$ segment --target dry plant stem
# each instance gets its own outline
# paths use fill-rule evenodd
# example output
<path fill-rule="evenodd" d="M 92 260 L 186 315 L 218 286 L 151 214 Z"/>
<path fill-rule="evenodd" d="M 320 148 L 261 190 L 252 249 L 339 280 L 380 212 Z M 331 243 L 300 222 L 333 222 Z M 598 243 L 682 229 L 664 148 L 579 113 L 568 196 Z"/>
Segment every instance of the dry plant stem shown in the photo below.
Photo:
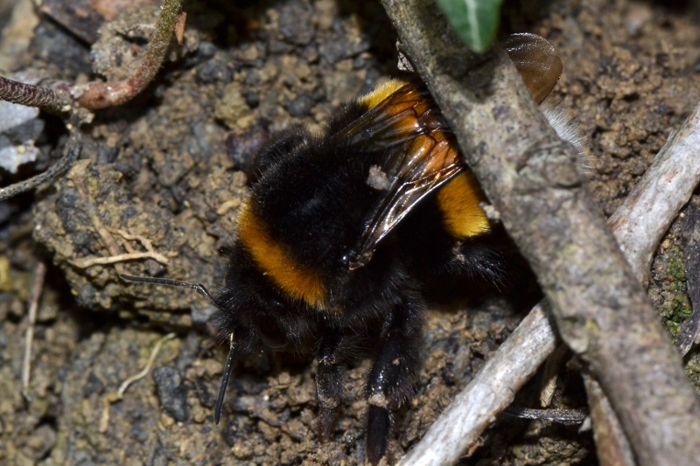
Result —
<path fill-rule="evenodd" d="M 408 466 L 454 464 L 471 447 L 479 443 L 481 434 L 512 401 L 518 389 L 526 383 L 557 345 L 557 339 L 552 327 L 548 321 L 548 313 L 545 302 L 541 302 L 526 316 L 493 357 L 488 360 L 480 371 L 462 392 L 460 392 L 430 428 L 418 444 L 400 461 L 400 465 Z"/>
<path fill-rule="evenodd" d="M 630 445 L 619 421 L 600 385 L 588 374 L 584 372 L 583 377 L 590 410 L 590 416 L 592 420 L 594 429 L 593 431 L 598 460 L 601 466 L 636 466 Z"/>
<path fill-rule="evenodd" d="M 160 350 L 164 343 L 171 339 L 175 338 L 176 334 L 172 332 L 159 339 L 156 343 L 143 370 L 136 374 L 126 379 L 120 386 L 117 392 L 118 399 L 122 399 L 124 394 L 130 385 L 139 380 L 147 376 L 151 369 Z"/>
<path fill-rule="evenodd" d="M 35 107 L 53 114 L 58 114 L 68 112 L 71 108 L 73 101 L 70 95 L 66 92 L 62 90 L 28 84 L 23 83 L 5 78 L 0 76 L 0 100 L 6 101 L 27 106 Z"/>
<path fill-rule="evenodd" d="M 582 424 L 588 415 L 584 410 L 574 409 L 543 409 L 517 408 L 511 406 L 504 411 L 504 414 L 522 419 L 540 420 L 569 425 Z"/>
<path fill-rule="evenodd" d="M 683 205 L 687 203 L 700 175 L 700 158 L 697 154 L 700 147 L 700 105 L 698 105 L 678 131 L 670 137 L 648 170 L 649 176 L 644 176 L 629 195 L 624 205 L 617 209 L 608 222 L 616 233 L 620 247 L 626 255 L 635 272 L 645 285 L 648 283 L 652 256 L 668 226 Z M 653 242 L 642 241 L 642 237 L 655 237 Z"/>
<path fill-rule="evenodd" d="M 81 198 L 81 200 L 86 207 L 94 228 L 100 237 L 100 241 L 112 257 L 120 256 L 121 252 L 118 244 L 114 238 L 107 230 L 101 221 L 96 208 L 91 199 L 87 180 L 85 173 L 90 163 L 90 160 L 82 160 L 76 164 L 68 175 L 68 177 L 74 184 Z M 120 262 L 125 259 L 123 257 L 116 261 L 115 268 L 119 274 L 123 274 L 123 268 Z M 109 261 L 106 263 L 113 263 Z"/>
<path fill-rule="evenodd" d="M 670 344 L 645 292 L 618 248 L 614 237 L 580 181 L 575 150 L 558 139 L 528 95 L 521 79 L 503 51 L 498 49 L 477 58 L 457 41 L 432 3 L 420 0 L 383 0 L 383 4 L 399 33 L 403 49 L 425 81 L 450 122 L 468 162 L 501 215 L 505 226 L 535 271 L 552 308 L 560 334 L 572 350 L 591 368 L 619 417 L 640 465 L 697 464 L 700 457 L 700 402 L 684 375 L 678 355 Z M 462 442 L 455 436 L 462 434 L 456 425 L 433 426 L 428 433 L 435 441 Z M 403 464 L 444 464 L 456 461 L 461 452 L 435 462 L 419 461 L 409 454 Z"/>
<path fill-rule="evenodd" d="M 542 380 L 540 390 L 540 405 L 544 408 L 549 407 L 551 403 L 555 393 L 560 370 L 566 359 L 570 358 L 570 354 L 568 348 L 565 344 L 560 344 L 547 358 L 543 367 Z"/>
<path fill-rule="evenodd" d="M 22 391 L 26 399 L 29 385 L 31 370 L 31 358 L 36 318 L 39 303 L 43 287 L 46 271 L 46 266 L 43 262 L 39 262 L 36 266 L 34 271 L 33 282 L 28 301 L 28 325 L 25 337 L 25 350 L 22 371 Z"/>
<path fill-rule="evenodd" d="M 105 433 L 109 427 L 110 409 L 111 404 L 123 399 L 124 394 L 131 384 L 146 377 L 152 368 L 159 353 L 164 343 L 176 337 L 176 334 L 171 332 L 158 340 L 155 345 L 144 368 L 140 372 L 129 377 L 121 384 L 117 392 L 112 392 L 106 395 L 103 399 L 103 409 L 98 428 L 98 432 Z"/>
<path fill-rule="evenodd" d="M 44 172 L 27 180 L 13 184 L 4 188 L 0 189 L 0 202 L 15 196 L 23 192 L 28 191 L 53 180 L 71 166 L 77 159 L 80 153 L 82 145 L 80 139 L 79 130 L 74 127 L 71 134 L 70 138 L 65 147 L 65 153 L 61 159 Z"/>
<path fill-rule="evenodd" d="M 76 99 L 79 105 L 91 110 L 95 110 L 122 104 L 131 99 L 138 94 L 153 80 L 161 65 L 174 34 L 174 30 L 183 0 L 163 0 L 160 13 L 156 25 L 156 29 L 148 48 L 131 76 L 125 80 L 104 83 L 98 82 L 89 83 L 84 87 L 85 92 Z M 79 90 L 78 86 L 73 90 Z"/>
<path fill-rule="evenodd" d="M 100 257 L 84 258 L 73 260 L 70 263 L 75 267 L 83 269 L 98 265 L 106 265 L 119 263 L 127 261 L 148 259 L 152 259 L 163 264 L 168 264 L 169 260 L 160 254 L 152 252 L 134 252 L 105 257 Z"/>

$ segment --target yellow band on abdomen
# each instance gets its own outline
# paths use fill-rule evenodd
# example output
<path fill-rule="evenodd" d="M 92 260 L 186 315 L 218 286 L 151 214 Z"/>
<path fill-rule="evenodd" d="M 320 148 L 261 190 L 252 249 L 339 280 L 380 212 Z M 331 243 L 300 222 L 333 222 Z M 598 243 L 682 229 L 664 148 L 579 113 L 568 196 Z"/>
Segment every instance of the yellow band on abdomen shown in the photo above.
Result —
<path fill-rule="evenodd" d="M 485 233 L 490 230 L 488 219 L 480 203 L 486 200 L 473 174 L 469 172 L 462 172 L 449 181 L 437 194 L 438 203 L 443 215 L 444 226 L 451 235 L 457 239 L 463 239 Z"/>

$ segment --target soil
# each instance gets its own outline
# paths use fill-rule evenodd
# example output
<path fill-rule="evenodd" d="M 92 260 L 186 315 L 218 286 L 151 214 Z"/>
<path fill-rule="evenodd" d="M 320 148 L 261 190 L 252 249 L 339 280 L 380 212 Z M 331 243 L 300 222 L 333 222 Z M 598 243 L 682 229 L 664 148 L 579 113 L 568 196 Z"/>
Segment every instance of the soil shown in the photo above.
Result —
<path fill-rule="evenodd" d="M 155 82 L 129 104 L 97 112 L 84 131 L 82 157 L 65 176 L 52 185 L 0 205 L 0 464 L 361 464 L 364 459 L 366 401 L 362 397 L 368 360 L 346 371 L 346 397 L 332 442 L 319 446 L 315 430 L 315 363 L 266 354 L 236 364 L 220 426 L 213 423 L 213 410 L 227 347 L 208 322 L 215 309 L 189 289 L 126 284 L 116 274 L 164 276 L 201 283 L 215 292 L 223 283 L 227 258 L 219 251 L 231 242 L 239 206 L 245 197 L 250 158 L 274 133 L 301 124 L 318 130 L 338 106 L 373 88 L 380 79 L 397 75 L 396 37 L 379 3 L 337 0 L 195 1 L 186 2 L 187 22 L 183 46 L 172 48 Z M 591 192 L 604 215 L 610 215 L 633 188 L 667 138 L 700 99 L 700 11 L 689 2 L 525 0 L 505 4 L 501 32 L 536 32 L 553 42 L 565 69 L 549 100 L 567 110 L 587 141 Z M 90 14 L 63 11 L 70 2 L 47 1 L 25 51 L 0 43 L 1 63 L 35 76 L 79 82 L 102 77 L 118 78 L 149 42 L 155 8 L 153 1 L 84 2 Z M 390 464 L 415 444 L 456 393 L 462 389 L 519 322 L 526 300 L 512 295 L 487 298 L 466 308 L 430 310 L 422 367 L 412 403 L 397 414 Z M 485 435 L 483 446 L 461 461 L 465 464 L 597 464 L 591 433 L 570 426 L 500 417 Z M 684 219 L 697 212 L 700 200 L 694 199 L 659 247 L 649 293 L 672 336 L 692 309 L 686 288 Z M 68 135 L 61 119 L 41 113 L 44 130 L 35 143 L 40 155 L 16 174 L 0 172 L 2 187 L 43 170 L 60 156 Z M 28 320 L 24 311 L 38 261 L 50 265 L 36 322 L 29 385 L 22 389 L 22 370 Z M 575 371 L 562 367 L 554 406 L 585 408 L 585 397 Z M 110 256 L 109 240 L 123 253 L 146 251 L 148 241 L 168 262 L 149 259 L 82 268 L 82 260 Z M 515 404 L 537 408 L 539 383 L 535 380 L 519 393 Z M 143 370 L 156 347 L 160 347 L 149 375 L 130 384 L 121 397 L 116 394 L 123 382 Z M 700 379 L 700 352 L 692 351 L 686 358 L 687 372 L 696 385 Z M 111 23 L 104 23 L 104 11 L 127 11 Z"/>

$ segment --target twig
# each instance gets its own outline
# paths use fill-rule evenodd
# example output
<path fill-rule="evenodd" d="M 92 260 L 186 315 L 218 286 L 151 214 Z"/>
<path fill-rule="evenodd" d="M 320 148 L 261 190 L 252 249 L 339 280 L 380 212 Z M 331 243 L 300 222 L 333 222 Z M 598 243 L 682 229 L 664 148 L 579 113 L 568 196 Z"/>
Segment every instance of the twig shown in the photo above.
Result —
<path fill-rule="evenodd" d="M 700 434 L 700 403 L 684 376 L 678 356 L 671 347 L 642 287 L 632 274 L 590 198 L 580 185 L 573 151 L 556 140 L 532 102 L 526 100 L 527 91 L 502 51 L 475 58 L 455 41 L 444 42 L 449 35 L 446 25 L 421 20 L 425 18 L 437 19 L 430 11 L 432 2 L 383 0 L 385 7 L 400 36 L 404 48 L 443 109 L 475 174 L 503 217 L 504 223 L 523 253 L 529 258 L 550 301 L 555 304 L 558 326 L 568 345 L 593 369 L 620 418 L 640 464 L 690 464 L 697 459 Z M 450 464 L 478 438 L 477 432 L 511 399 L 518 383 L 492 387 L 492 381 L 478 376 L 454 403 L 462 408 L 450 408 L 428 431 L 423 441 L 403 459 L 402 464 Z M 537 367 L 555 344 L 551 328 L 544 342 L 539 336 L 534 349 L 538 362 L 525 361 L 523 370 L 506 378 L 510 382 Z M 469 390 L 482 392 L 475 404 L 463 403 Z M 529 338 L 521 333 L 516 337 Z"/>
<path fill-rule="evenodd" d="M 22 370 L 22 392 L 26 400 L 29 399 L 28 392 L 31 370 L 31 364 L 32 350 L 37 312 L 40 298 L 43 290 L 43 286 L 46 272 L 46 266 L 43 262 L 39 262 L 36 266 L 34 271 L 33 282 L 28 301 L 28 324 L 25 336 L 25 349 Z"/>
<path fill-rule="evenodd" d="M 535 409 L 515 407 L 508 407 L 504 412 L 504 414 L 522 419 L 540 420 L 545 421 L 569 425 L 574 424 L 579 424 L 583 423 L 587 415 L 584 411 L 576 409 Z"/>
<path fill-rule="evenodd" d="M 121 399 L 130 385 L 148 375 L 163 344 L 169 340 L 175 338 L 176 334 L 174 333 L 169 333 L 157 341 L 143 370 L 136 374 L 126 379 L 120 386 L 117 392 L 118 399 Z"/>
<path fill-rule="evenodd" d="M 187 15 L 184 11 L 178 15 L 175 23 L 174 30 L 178 45 L 182 45 L 184 41 L 184 34 L 186 22 Z"/>
<path fill-rule="evenodd" d="M 55 114 L 65 113 L 71 110 L 73 100 L 68 92 L 61 89 L 54 89 L 46 87 L 23 83 L 5 78 L 0 75 L 0 100 L 33 107 Z"/>
<path fill-rule="evenodd" d="M 127 261 L 145 259 L 153 259 L 163 264 L 167 264 L 170 261 L 161 254 L 154 252 L 135 252 L 133 253 L 127 253 L 104 257 L 95 257 L 76 259 L 69 262 L 77 268 L 88 268 L 97 265 L 105 265 L 118 263 Z"/>
<path fill-rule="evenodd" d="M 542 372 L 542 380 L 540 388 L 540 405 L 545 408 L 550 406 L 556 390 L 558 377 L 562 365 L 565 357 L 570 357 L 570 353 L 566 345 L 560 344 L 547 358 Z"/>
<path fill-rule="evenodd" d="M 68 141 L 65 147 L 65 153 L 62 158 L 53 165 L 46 171 L 27 180 L 13 184 L 4 188 L 0 189 L 0 202 L 37 187 L 54 179 L 70 167 L 78 159 L 82 146 L 79 130 L 74 128 Z"/>
<path fill-rule="evenodd" d="M 685 249 L 685 265 L 687 289 L 692 308 L 692 314 L 683 323 L 676 337 L 676 347 L 681 355 L 685 356 L 691 348 L 697 341 L 698 336 L 700 333 L 700 276 L 697 275 L 700 270 L 700 212 L 697 210 L 691 210 L 685 221 L 682 230 L 682 236 L 686 239 L 688 243 Z"/>
<path fill-rule="evenodd" d="M 518 389 L 527 382 L 546 358 L 556 348 L 557 338 L 549 321 L 545 303 L 541 302 L 525 317 L 509 337 L 463 390 L 455 398 L 428 430 L 418 444 L 400 461 L 399 465 L 407 466 L 452 464 L 459 460 L 462 454 L 480 441 L 480 436 L 493 421 L 498 414 L 511 404 Z"/>
<path fill-rule="evenodd" d="M 434 423 L 446 426 L 453 425 L 457 416 L 465 419 L 463 429 L 454 434 L 463 440 L 454 446 L 455 450 L 451 451 L 443 445 L 437 446 L 447 458 L 457 457 L 471 445 L 477 441 L 491 419 L 510 404 L 515 393 L 534 372 L 531 365 L 538 367 L 549 355 L 555 346 L 555 335 L 539 304 L 524 320 L 511 337 L 503 344 L 463 391 Z M 629 202 L 635 202 L 640 198 L 661 202 L 655 197 L 663 195 L 657 191 L 662 185 L 669 205 L 677 206 L 674 212 L 664 213 L 661 219 L 655 216 L 639 220 L 626 228 L 626 234 L 639 242 L 636 249 L 648 249 L 648 244 L 657 244 L 673 219 L 677 216 L 682 204 L 678 199 L 688 199 L 700 178 L 693 169 L 680 172 L 674 167 L 700 164 L 700 158 L 672 146 L 679 144 L 683 147 L 690 147 L 686 140 L 681 138 L 670 138 L 656 157 L 654 166 L 672 168 L 669 173 L 661 169 L 647 171 L 639 183 L 645 189 L 636 196 L 629 196 L 620 208 L 630 212 Z M 700 110 L 700 104 L 682 126 L 683 131 L 678 133 L 693 137 L 700 132 L 700 122 L 694 117 Z M 432 427 L 411 454 L 426 450 L 426 457 L 431 458 L 431 442 L 440 442 L 439 437 L 430 434 Z M 647 228 L 647 222 L 657 222 L 666 228 Z M 406 456 L 407 461 L 418 461 L 423 456 Z M 501 365 L 510 371 L 497 371 Z M 637 261 L 643 260 L 643 255 L 636 255 Z M 635 270 L 641 270 L 638 264 L 632 264 Z M 531 331 L 535 333 L 531 338 L 526 335 Z M 602 407 L 603 412 L 613 412 Z M 516 341 L 507 345 L 512 339 Z M 412 464 L 405 461 L 401 464 Z M 610 435 L 615 436 L 614 430 Z M 641 205 L 637 209 L 643 210 Z"/>
<path fill-rule="evenodd" d="M 131 384 L 146 377 L 152 368 L 159 353 L 164 343 L 176 337 L 176 333 L 169 333 L 157 341 L 152 350 L 148 360 L 144 368 L 139 372 L 129 377 L 123 381 L 118 390 L 107 395 L 103 399 L 103 410 L 98 429 L 102 433 L 106 432 L 109 424 L 109 414 L 111 404 L 121 400 L 124 394 Z"/>
<path fill-rule="evenodd" d="M 600 466 L 636 466 L 630 445 L 619 421 L 601 387 L 590 375 L 584 372 L 583 378 L 590 409 L 590 416 L 594 427 L 593 432 Z"/>
<path fill-rule="evenodd" d="M 81 94 L 77 98 L 78 104 L 90 110 L 96 110 L 123 104 L 139 94 L 153 79 L 157 73 L 162 63 L 173 36 L 175 27 L 182 4 L 182 0 L 163 0 L 157 22 L 155 32 L 147 49 L 137 64 L 131 76 L 124 80 L 109 82 L 93 82 L 82 86 L 78 85 L 73 88 L 72 94 Z"/>
<path fill-rule="evenodd" d="M 624 205 L 617 209 L 610 219 L 609 224 L 615 232 L 621 249 L 626 255 L 636 274 L 644 284 L 648 283 L 651 262 L 654 252 L 671 222 L 677 215 L 681 207 L 687 203 L 700 177 L 700 158 L 697 151 L 700 146 L 700 106 L 696 106 L 691 114 L 680 128 L 667 141 L 648 170 L 648 176 L 644 176 L 629 195 Z"/>

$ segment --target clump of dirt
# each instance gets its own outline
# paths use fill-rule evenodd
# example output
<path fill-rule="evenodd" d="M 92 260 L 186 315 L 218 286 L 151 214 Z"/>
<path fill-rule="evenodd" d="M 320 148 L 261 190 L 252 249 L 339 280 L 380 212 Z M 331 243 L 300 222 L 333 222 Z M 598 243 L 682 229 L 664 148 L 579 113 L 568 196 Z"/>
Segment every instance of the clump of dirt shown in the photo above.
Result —
<path fill-rule="evenodd" d="M 364 461 L 365 411 L 363 392 L 367 363 L 346 370 L 346 397 L 333 442 L 319 447 L 315 431 L 315 365 L 263 354 L 236 365 L 228 392 L 221 426 L 214 425 L 212 412 L 226 351 L 205 327 L 214 309 L 191 290 L 123 283 L 116 274 L 163 276 L 202 283 L 214 290 L 222 286 L 227 258 L 219 251 L 231 242 L 239 206 L 245 197 L 250 157 L 276 132 L 300 124 L 319 129 L 339 105 L 372 88 L 381 77 L 396 75 L 395 36 L 379 4 L 371 2 L 287 0 L 262 2 L 189 2 L 184 45 L 171 52 L 155 83 L 130 104 L 100 112 L 85 130 L 81 160 L 55 185 L 0 205 L 0 353 L 0 369 L 0 463 L 42 462 L 46 464 L 123 463 L 132 458 L 148 463 L 359 464 Z M 625 0 L 587 2 L 560 0 L 535 8 L 509 4 L 502 29 L 537 32 L 552 41 L 564 63 L 564 72 L 550 99 L 569 111 L 590 143 L 591 191 L 605 214 L 610 215 L 635 184 L 666 139 L 700 99 L 700 32 L 696 26 L 699 12 Z M 430 311 L 423 365 L 413 402 L 397 415 L 391 462 L 416 443 L 446 405 L 516 326 L 520 316 L 506 298 L 495 298 L 467 311 Z M 151 18 L 146 6 L 82 37 L 101 38 L 92 51 L 49 17 L 42 18 L 28 52 L 17 61 L 18 67 L 40 70 L 48 77 L 80 80 L 92 73 L 113 77 L 146 46 Z M 584 464 L 593 461 L 591 438 L 573 428 L 500 418 L 469 462 L 484 464 Z M 26 321 L 23 308 L 35 264 L 41 259 L 52 264 L 39 313 L 29 388 L 22 396 L 21 375 Z M 674 229 L 662 245 L 650 291 L 660 312 L 668 315 L 669 295 L 684 296 L 683 279 L 674 271 L 682 257 L 683 241 Z M 46 129 L 34 169 L 44 169 L 65 144 L 62 122 L 45 116 Z M 113 397 L 122 383 L 143 368 L 164 332 L 176 330 L 178 337 L 163 343 L 150 375 L 131 384 L 120 400 Z M 565 373 L 557 397 L 562 406 L 584 406 L 574 375 Z M 85 267 L 85 262 L 120 254 L 148 252 L 148 242 L 166 261 L 151 258 Z M 535 381 L 517 399 L 527 405 L 539 389 Z"/>

